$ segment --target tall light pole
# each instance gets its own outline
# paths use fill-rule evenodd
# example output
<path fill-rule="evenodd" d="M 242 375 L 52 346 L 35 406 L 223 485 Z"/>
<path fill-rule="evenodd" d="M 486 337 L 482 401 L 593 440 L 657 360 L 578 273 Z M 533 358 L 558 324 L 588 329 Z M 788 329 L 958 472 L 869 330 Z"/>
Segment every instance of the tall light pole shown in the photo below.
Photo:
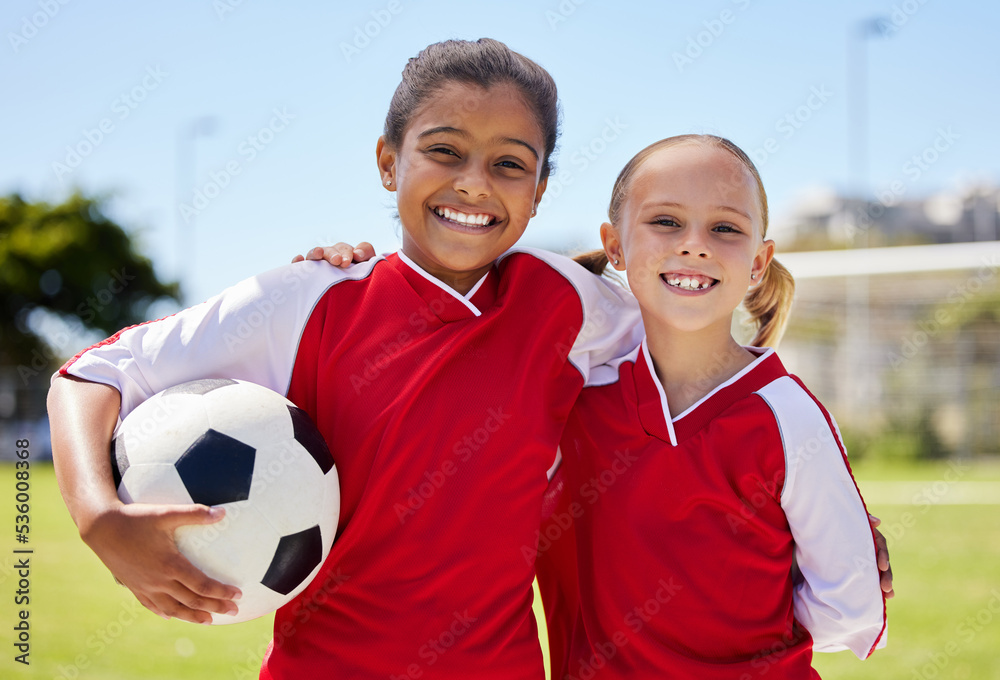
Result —
<path fill-rule="evenodd" d="M 189 304 L 187 285 L 193 270 L 194 256 L 195 213 L 190 211 L 193 197 L 196 169 L 196 140 L 199 136 L 208 137 L 215 132 L 216 118 L 209 116 L 202 116 L 184 123 L 178 128 L 175 147 L 176 159 L 175 200 L 175 219 L 177 243 L 177 267 L 176 276 L 180 286 L 181 306 Z M 184 204 L 188 204 L 189 210 L 181 209 Z"/>
<path fill-rule="evenodd" d="M 870 232 L 875 216 L 872 212 L 869 171 L 869 125 L 867 40 L 874 36 L 883 37 L 889 24 L 887 19 L 879 17 L 864 20 L 848 27 L 848 141 L 850 184 L 850 192 L 856 197 L 857 207 L 852 218 L 847 221 L 854 228 L 848 245 L 853 248 L 868 248 Z M 847 276 L 845 296 L 845 349 L 846 365 L 842 373 L 844 379 L 842 408 L 848 413 L 859 415 L 869 411 L 874 394 L 874 383 L 870 327 L 870 289 L 868 275 Z"/>

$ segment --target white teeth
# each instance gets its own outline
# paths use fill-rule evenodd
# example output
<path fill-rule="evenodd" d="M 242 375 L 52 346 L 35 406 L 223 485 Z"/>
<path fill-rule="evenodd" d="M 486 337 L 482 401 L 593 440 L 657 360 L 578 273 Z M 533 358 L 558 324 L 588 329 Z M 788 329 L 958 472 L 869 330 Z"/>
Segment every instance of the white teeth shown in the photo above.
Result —
<path fill-rule="evenodd" d="M 672 286 L 681 288 L 687 290 L 700 290 L 708 288 L 712 285 L 712 282 L 702 282 L 697 279 L 689 277 L 678 277 L 674 277 L 666 278 L 667 283 Z"/>
<path fill-rule="evenodd" d="M 487 214 L 477 214 L 473 215 L 462 213 L 445 207 L 435 209 L 435 213 L 449 220 L 462 224 L 472 226 L 485 226 L 491 222 L 493 218 Z"/>

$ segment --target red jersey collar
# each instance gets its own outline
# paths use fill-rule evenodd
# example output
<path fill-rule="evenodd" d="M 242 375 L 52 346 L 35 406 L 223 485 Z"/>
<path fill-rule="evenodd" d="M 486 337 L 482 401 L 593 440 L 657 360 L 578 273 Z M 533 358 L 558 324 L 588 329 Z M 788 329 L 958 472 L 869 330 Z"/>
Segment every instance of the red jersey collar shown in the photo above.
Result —
<path fill-rule="evenodd" d="M 654 370 L 645 337 L 638 355 L 633 373 L 638 403 L 638 415 L 643 428 L 649 435 L 675 446 L 699 431 L 736 401 L 750 395 L 776 379 L 788 374 L 772 348 L 745 347 L 759 358 L 728 380 L 715 388 L 711 392 L 675 418 L 671 418 L 666 396 Z"/>
<path fill-rule="evenodd" d="M 385 258 L 402 274 L 413 290 L 427 303 L 430 312 L 444 323 L 477 317 L 495 303 L 498 285 L 498 276 L 495 265 L 479 280 L 467 294 L 463 296 L 449 286 L 422 269 L 402 252 L 402 250 Z"/>

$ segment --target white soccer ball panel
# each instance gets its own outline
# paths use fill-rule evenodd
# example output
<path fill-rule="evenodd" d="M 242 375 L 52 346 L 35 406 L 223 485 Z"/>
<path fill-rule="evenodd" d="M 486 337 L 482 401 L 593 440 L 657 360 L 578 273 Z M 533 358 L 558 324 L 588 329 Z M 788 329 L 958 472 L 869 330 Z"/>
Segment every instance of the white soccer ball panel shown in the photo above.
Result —
<path fill-rule="evenodd" d="M 146 401 L 129 414 L 116 435 L 122 437 L 130 465 L 142 462 L 153 463 L 173 463 L 179 455 L 198 439 L 209 427 L 203 400 L 200 395 L 176 394 L 163 397 L 155 396 Z"/>
<path fill-rule="evenodd" d="M 212 578 L 243 589 L 259 582 L 267 571 L 280 538 L 279 534 L 272 529 L 264 516 L 248 501 L 222 505 L 226 512 L 225 518 L 214 524 L 200 525 L 184 525 L 177 528 L 175 538 L 179 550 L 196 566 Z"/>
<path fill-rule="evenodd" d="M 118 490 L 119 498 L 125 503 L 172 504 L 192 504 L 192 499 L 172 463 L 139 463 L 130 465 L 124 474 Z"/>
<path fill-rule="evenodd" d="M 292 438 L 257 451 L 255 474 L 251 484 L 250 497 L 254 502 L 255 506 L 281 535 L 292 534 L 321 522 L 318 509 L 322 507 L 328 485 L 316 461 Z"/>
<path fill-rule="evenodd" d="M 287 409 L 292 404 L 279 394 L 255 384 L 246 381 L 212 391 L 202 396 L 209 424 L 215 430 L 234 437 L 255 448 L 260 448 L 293 436 L 292 422 Z"/>

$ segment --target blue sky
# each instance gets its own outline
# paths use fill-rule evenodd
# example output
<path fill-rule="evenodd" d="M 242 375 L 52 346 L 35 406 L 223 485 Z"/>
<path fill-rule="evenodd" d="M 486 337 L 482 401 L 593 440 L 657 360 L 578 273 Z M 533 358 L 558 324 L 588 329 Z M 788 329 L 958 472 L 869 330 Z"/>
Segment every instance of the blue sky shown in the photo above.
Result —
<path fill-rule="evenodd" d="M 562 137 L 550 193 L 521 243 L 552 248 L 595 247 L 613 179 L 633 153 L 658 138 L 685 132 L 709 132 L 731 137 L 758 161 L 777 220 L 816 187 L 844 191 L 853 186 L 848 154 L 848 32 L 866 19 L 884 17 L 881 31 L 866 39 L 869 69 L 869 189 L 879 193 L 896 181 L 907 197 L 957 190 L 974 182 L 1000 182 L 1000 138 L 994 128 L 1000 115 L 1000 50 L 995 35 L 1000 6 L 969 0 L 847 0 L 836 3 L 730 0 L 699 3 L 556 0 L 501 2 L 366 0 L 348 3 L 185 0 L 169 3 L 9 0 L 0 10 L 0 62 L 6 99 L 0 111 L 0 190 L 57 202 L 75 188 L 108 196 L 111 215 L 134 232 L 164 278 L 182 275 L 191 301 L 203 299 L 241 278 L 284 263 L 315 243 L 369 240 L 382 252 L 399 246 L 391 196 L 380 186 L 373 149 L 405 61 L 429 43 L 448 38 L 496 37 L 549 69 L 559 86 L 563 110 Z M 192 137 L 191 126 L 207 117 L 212 121 Z M 212 197 L 195 204 L 194 189 Z"/>

